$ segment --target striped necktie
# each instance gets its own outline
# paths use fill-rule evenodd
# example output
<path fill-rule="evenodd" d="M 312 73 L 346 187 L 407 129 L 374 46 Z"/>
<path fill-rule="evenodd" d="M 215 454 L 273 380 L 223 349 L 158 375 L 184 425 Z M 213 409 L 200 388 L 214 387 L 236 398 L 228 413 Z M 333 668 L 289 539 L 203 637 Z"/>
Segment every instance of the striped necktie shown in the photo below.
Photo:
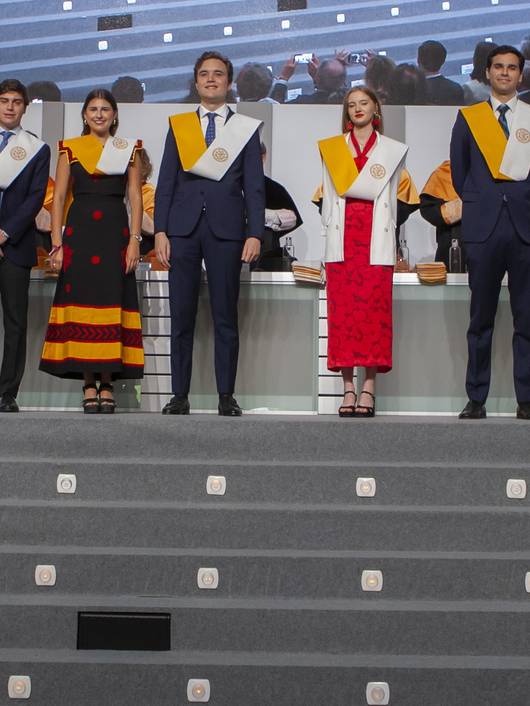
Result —
<path fill-rule="evenodd" d="M 499 116 L 498 121 L 507 139 L 508 139 L 510 134 L 506 116 L 507 111 L 511 108 L 506 104 L 500 104 L 497 109 Z"/>
<path fill-rule="evenodd" d="M 215 120 L 217 113 L 213 112 L 210 112 L 206 114 L 208 118 L 208 124 L 205 135 L 206 145 L 207 143 L 208 148 L 215 139 L 216 135 Z"/>
<path fill-rule="evenodd" d="M 5 149 L 11 136 L 15 135 L 14 134 L 13 132 L 9 131 L 0 131 L 0 135 L 2 139 L 0 143 L 0 153 Z"/>

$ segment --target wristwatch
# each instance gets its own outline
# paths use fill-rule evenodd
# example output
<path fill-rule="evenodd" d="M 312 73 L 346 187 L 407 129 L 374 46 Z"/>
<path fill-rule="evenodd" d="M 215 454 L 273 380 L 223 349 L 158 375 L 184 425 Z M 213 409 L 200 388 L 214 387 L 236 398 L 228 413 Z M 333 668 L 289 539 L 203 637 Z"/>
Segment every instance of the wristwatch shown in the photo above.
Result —
<path fill-rule="evenodd" d="M 130 237 L 136 239 L 140 244 L 143 240 L 143 237 L 140 235 L 132 235 L 132 233 Z"/>

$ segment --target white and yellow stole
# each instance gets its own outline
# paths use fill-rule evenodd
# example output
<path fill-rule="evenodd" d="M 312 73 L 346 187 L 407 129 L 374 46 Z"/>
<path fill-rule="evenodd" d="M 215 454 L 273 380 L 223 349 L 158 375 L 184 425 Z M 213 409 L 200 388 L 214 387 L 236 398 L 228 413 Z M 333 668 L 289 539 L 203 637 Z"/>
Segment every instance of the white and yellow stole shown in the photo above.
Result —
<path fill-rule="evenodd" d="M 359 172 L 355 162 L 353 153 L 348 146 L 348 137 L 342 134 L 319 141 L 319 148 L 324 163 L 329 173 L 336 191 L 339 196 L 346 198 L 354 198 L 375 201 L 384 189 L 403 160 L 408 150 L 407 146 L 402 143 L 384 137 L 380 135 L 363 169 Z"/>
<path fill-rule="evenodd" d="M 483 102 L 461 109 L 462 114 L 468 125 L 477 145 L 485 160 L 493 179 L 503 180 L 522 181 L 528 177 L 530 169 L 530 106 L 519 99 L 515 109 L 509 139 L 507 139 L 491 106 L 488 102 Z"/>
<path fill-rule="evenodd" d="M 38 152 L 44 147 L 45 143 L 28 132 L 22 129 L 10 139 L 6 147 L 0 154 L 0 190 L 6 190 L 10 185 L 19 175 Z"/>
<path fill-rule="evenodd" d="M 205 139 L 197 112 L 188 112 L 171 116 L 169 122 L 174 135 L 181 164 L 184 170 L 199 176 L 220 181 L 242 151 L 252 136 L 261 125 L 261 121 L 236 113 L 227 120 L 222 130 L 217 131 L 216 137 L 208 148 Z"/>
<path fill-rule="evenodd" d="M 67 154 L 69 162 L 78 161 L 89 174 L 123 175 L 134 158 L 136 150 L 141 149 L 141 141 L 116 136 L 108 138 L 104 146 L 94 135 L 87 135 L 59 142 L 59 152 Z"/>

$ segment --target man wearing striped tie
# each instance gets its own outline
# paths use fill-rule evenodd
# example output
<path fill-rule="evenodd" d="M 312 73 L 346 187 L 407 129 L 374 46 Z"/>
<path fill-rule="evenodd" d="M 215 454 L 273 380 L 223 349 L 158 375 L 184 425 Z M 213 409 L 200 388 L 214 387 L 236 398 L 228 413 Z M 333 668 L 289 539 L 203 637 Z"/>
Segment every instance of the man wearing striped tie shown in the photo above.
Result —
<path fill-rule="evenodd" d="M 237 310 L 241 264 L 253 262 L 259 255 L 265 220 L 264 176 L 260 152 L 259 121 L 232 111 L 225 102 L 234 76 L 231 61 L 216 52 L 205 52 L 196 62 L 194 72 L 196 86 L 201 102 L 197 111 L 171 116 L 155 197 L 155 247 L 158 259 L 169 271 L 169 291 L 171 315 L 171 365 L 173 397 L 161 412 L 165 414 L 189 414 L 188 392 L 190 387 L 194 330 L 201 276 L 201 260 L 205 262 L 215 334 L 215 373 L 219 397 L 218 412 L 224 416 L 241 416 L 241 410 L 233 396 L 236 376 L 239 345 Z"/>
<path fill-rule="evenodd" d="M 513 345 L 514 386 L 518 404 L 516 412 L 518 418 L 530 420 L 530 130 L 530 106 L 517 99 L 517 90 L 521 82 L 525 60 L 522 54 L 513 46 L 503 45 L 492 49 L 487 60 L 487 76 L 491 85 L 491 99 L 460 110 L 453 130 L 451 142 L 451 167 L 453 184 L 463 203 L 462 220 L 462 236 L 465 243 L 471 293 L 470 324 L 468 330 L 468 358 L 466 389 L 469 401 L 460 415 L 460 419 L 480 419 L 486 416 L 485 404 L 490 384 L 492 335 L 502 279 L 507 272 L 514 326 Z"/>
<path fill-rule="evenodd" d="M 45 197 L 49 174 L 50 150 L 46 144 L 21 127 L 21 121 L 29 101 L 26 89 L 17 79 L 6 79 L 0 83 L 0 296 L 3 312 L 4 334 L 4 346 L 0 377 L 0 412 L 19 412 L 16 399 L 25 368 L 28 297 L 31 267 L 36 263 L 36 239 L 35 219 L 41 208 Z"/>

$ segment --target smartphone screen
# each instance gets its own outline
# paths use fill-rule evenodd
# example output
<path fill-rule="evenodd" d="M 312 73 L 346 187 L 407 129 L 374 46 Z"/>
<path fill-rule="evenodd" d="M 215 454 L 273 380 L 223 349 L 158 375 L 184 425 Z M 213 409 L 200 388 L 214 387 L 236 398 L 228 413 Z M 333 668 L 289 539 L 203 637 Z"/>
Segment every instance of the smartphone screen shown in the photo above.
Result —
<path fill-rule="evenodd" d="M 296 63 L 302 63 L 306 64 L 310 62 L 312 57 L 312 53 L 310 51 L 309 53 L 305 53 L 295 54 L 294 57 Z"/>

